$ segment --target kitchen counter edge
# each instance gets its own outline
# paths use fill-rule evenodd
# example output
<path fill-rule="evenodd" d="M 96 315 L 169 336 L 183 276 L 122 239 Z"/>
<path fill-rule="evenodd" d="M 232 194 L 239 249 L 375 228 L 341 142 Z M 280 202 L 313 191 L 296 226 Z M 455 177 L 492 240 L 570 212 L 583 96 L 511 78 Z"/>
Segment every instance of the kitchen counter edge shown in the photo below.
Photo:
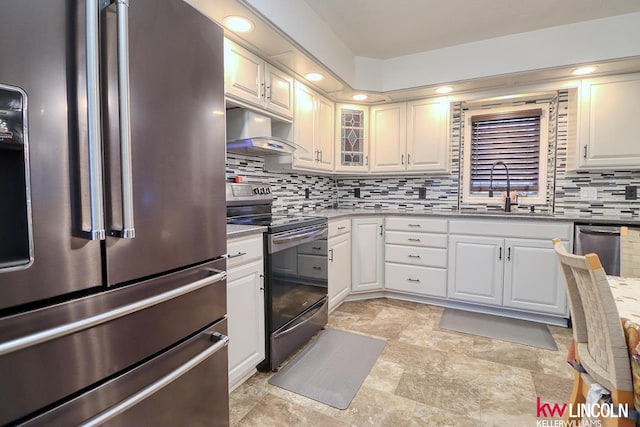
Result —
<path fill-rule="evenodd" d="M 314 215 L 325 217 L 330 220 L 353 216 L 405 216 L 436 217 L 452 219 L 486 219 L 542 221 L 564 221 L 584 224 L 640 226 L 640 218 L 618 217 L 584 216 L 533 214 L 507 213 L 482 213 L 434 211 L 432 212 L 420 212 L 398 209 L 367 209 L 355 208 L 353 209 L 343 208 L 337 209 L 322 209 L 313 211 Z"/>

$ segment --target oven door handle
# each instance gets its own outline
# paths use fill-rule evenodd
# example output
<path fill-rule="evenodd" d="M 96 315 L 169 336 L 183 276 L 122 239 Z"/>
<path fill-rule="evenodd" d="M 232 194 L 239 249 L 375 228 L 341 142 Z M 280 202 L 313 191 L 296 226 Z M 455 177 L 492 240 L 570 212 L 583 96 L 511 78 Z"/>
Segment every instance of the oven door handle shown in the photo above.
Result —
<path fill-rule="evenodd" d="M 323 226 L 323 228 L 312 231 L 311 232 L 307 231 L 279 238 L 274 238 L 273 241 L 274 244 L 279 244 L 311 238 L 321 236 L 322 234 L 327 232 L 327 228 Z"/>

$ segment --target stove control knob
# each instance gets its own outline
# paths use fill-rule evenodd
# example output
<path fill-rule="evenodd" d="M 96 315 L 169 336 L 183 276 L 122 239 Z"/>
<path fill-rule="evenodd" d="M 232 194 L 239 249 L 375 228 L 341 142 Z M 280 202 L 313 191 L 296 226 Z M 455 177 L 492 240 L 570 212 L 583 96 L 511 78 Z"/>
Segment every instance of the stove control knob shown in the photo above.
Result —
<path fill-rule="evenodd" d="M 271 189 L 272 188 L 268 187 L 266 189 L 266 194 L 271 194 Z"/>
<path fill-rule="evenodd" d="M 254 194 L 260 194 L 260 189 L 257 187 L 253 189 Z"/>

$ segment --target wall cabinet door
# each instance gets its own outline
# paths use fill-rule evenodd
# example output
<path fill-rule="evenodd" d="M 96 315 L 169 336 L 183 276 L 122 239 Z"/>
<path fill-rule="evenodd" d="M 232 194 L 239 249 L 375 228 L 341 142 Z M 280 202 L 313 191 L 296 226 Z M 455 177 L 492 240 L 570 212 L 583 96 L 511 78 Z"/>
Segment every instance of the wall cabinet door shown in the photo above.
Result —
<path fill-rule="evenodd" d="M 405 170 L 406 154 L 406 103 L 400 103 L 377 106 L 371 108 L 371 172 L 388 172 L 401 171 Z"/>
<path fill-rule="evenodd" d="M 294 113 L 294 141 L 308 151 L 295 150 L 293 166 L 306 169 L 333 171 L 333 129 L 334 107 L 332 102 L 316 93 L 299 82 L 295 82 Z"/>
<path fill-rule="evenodd" d="M 517 239 L 505 239 L 506 253 L 505 264 L 504 293 L 504 306 L 532 311 L 563 315 L 567 313 L 567 300 L 562 273 L 553 246 L 549 240 Z"/>
<path fill-rule="evenodd" d="M 337 104 L 335 122 L 336 126 L 335 137 L 335 170 L 338 172 L 367 172 L 369 168 L 368 134 L 369 122 L 369 107 L 357 105 L 343 104 Z"/>
<path fill-rule="evenodd" d="M 294 167 L 307 168 L 314 168 L 317 157 L 314 141 L 315 137 L 315 122 L 316 118 L 315 109 L 315 95 L 313 91 L 298 82 L 295 82 L 294 97 L 294 142 L 302 147 L 307 151 L 295 150 L 293 162 Z"/>
<path fill-rule="evenodd" d="M 353 292 L 383 289 L 383 218 L 371 217 L 365 217 L 352 219 L 352 290 Z"/>
<path fill-rule="evenodd" d="M 339 236 L 329 239 L 328 262 L 328 288 L 329 312 L 334 309 L 345 299 L 349 292 L 351 283 L 351 238 L 350 234 L 344 234 Z"/>
<path fill-rule="evenodd" d="M 262 59 L 225 38 L 224 45 L 225 93 L 260 107 L 264 106 L 264 62 Z"/>
<path fill-rule="evenodd" d="M 294 87 L 293 79 L 289 76 L 268 64 L 265 64 L 265 108 L 286 117 L 292 117 L 293 113 L 293 99 Z"/>
<path fill-rule="evenodd" d="M 263 264 L 261 260 L 230 269 L 228 273 L 227 290 L 228 334 L 230 338 L 228 356 L 230 389 L 232 389 L 254 371 L 257 364 L 264 360 L 265 354 L 263 268 Z"/>
<path fill-rule="evenodd" d="M 449 239 L 448 294 L 450 298 L 473 302 L 496 305 L 502 305 L 504 240 L 500 238 L 451 235 Z"/>
<path fill-rule="evenodd" d="M 334 129 L 334 103 L 323 97 L 318 96 L 316 100 L 316 118 L 317 122 L 316 131 L 315 148 L 318 152 L 318 160 L 315 168 L 322 170 L 332 171 L 334 167 L 334 156 L 333 151 L 334 145 L 333 141 Z"/>
<path fill-rule="evenodd" d="M 449 168 L 449 104 L 446 99 L 425 99 L 407 102 L 407 148 L 406 167 L 407 171 L 423 171 L 448 172 Z"/>
<path fill-rule="evenodd" d="M 579 136 L 576 149 L 576 155 L 579 160 L 579 169 L 607 169 L 615 168 L 640 169 L 640 144 L 638 140 L 640 109 L 640 74 L 628 74 L 620 76 L 615 76 L 586 80 L 582 82 L 580 91 Z"/>
<path fill-rule="evenodd" d="M 290 119 L 293 117 L 293 78 L 275 68 L 244 48 L 225 38 L 224 45 L 225 79 L 225 94 L 241 102 L 245 102 Z"/>

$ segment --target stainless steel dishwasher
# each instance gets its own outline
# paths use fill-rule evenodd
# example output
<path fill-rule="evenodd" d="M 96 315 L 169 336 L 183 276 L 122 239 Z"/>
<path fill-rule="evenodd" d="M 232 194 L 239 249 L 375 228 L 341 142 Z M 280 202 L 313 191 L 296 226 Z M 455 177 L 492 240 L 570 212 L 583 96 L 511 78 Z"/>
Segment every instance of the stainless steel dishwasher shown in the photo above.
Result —
<path fill-rule="evenodd" d="M 590 253 L 596 253 L 600 259 L 605 271 L 609 275 L 614 275 L 618 276 L 620 273 L 620 226 L 575 225 L 575 235 L 574 254 L 583 255 Z"/>

